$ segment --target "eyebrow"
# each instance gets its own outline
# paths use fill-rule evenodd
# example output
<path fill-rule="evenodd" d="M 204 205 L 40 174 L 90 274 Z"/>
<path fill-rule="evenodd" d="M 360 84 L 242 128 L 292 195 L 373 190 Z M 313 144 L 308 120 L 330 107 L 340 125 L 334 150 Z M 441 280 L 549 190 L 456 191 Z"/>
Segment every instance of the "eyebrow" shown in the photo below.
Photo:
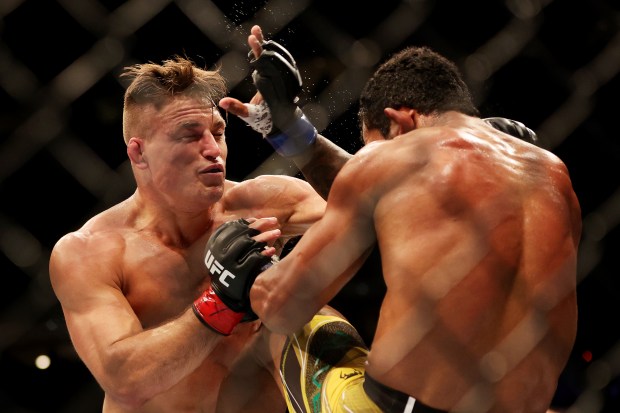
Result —
<path fill-rule="evenodd" d="M 187 129 L 191 129 L 204 126 L 204 122 L 189 121 L 185 121 L 178 125 L 176 129 L 177 131 Z M 217 128 L 226 128 L 226 122 L 220 117 L 216 117 L 218 118 L 213 117 L 213 121 L 210 129 Z"/>

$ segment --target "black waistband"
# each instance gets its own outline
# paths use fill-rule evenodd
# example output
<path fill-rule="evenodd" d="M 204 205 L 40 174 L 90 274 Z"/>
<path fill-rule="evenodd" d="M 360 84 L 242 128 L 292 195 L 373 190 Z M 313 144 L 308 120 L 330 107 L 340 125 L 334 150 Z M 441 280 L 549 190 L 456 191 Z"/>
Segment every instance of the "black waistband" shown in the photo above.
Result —
<path fill-rule="evenodd" d="M 371 400 L 385 413 L 403 413 L 411 396 L 384 385 L 375 380 L 366 373 L 363 386 L 364 390 Z M 411 412 L 412 413 L 446 413 L 445 411 L 436 409 L 425 405 L 419 401 L 417 399 Z"/>

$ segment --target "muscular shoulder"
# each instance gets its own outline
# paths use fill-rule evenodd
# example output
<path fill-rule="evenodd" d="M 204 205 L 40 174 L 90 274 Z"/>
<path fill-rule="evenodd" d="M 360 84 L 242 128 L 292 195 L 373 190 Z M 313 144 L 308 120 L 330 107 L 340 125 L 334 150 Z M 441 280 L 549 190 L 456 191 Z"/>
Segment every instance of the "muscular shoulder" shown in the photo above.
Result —
<path fill-rule="evenodd" d="M 78 254 L 86 254 L 90 251 L 95 251 L 101 249 L 106 249 L 112 246 L 117 247 L 124 242 L 124 237 L 132 228 L 132 215 L 127 206 L 127 200 L 99 213 L 88 220 L 77 230 L 64 235 L 56 244 L 54 248 L 55 251 L 71 251 Z"/>
<path fill-rule="evenodd" d="M 424 134 L 418 132 L 413 136 L 401 136 L 391 140 L 371 142 L 359 150 L 345 165 L 334 181 L 334 186 L 346 186 L 356 191 L 371 188 L 387 189 L 400 184 L 405 177 L 413 177 L 429 165 L 429 159 L 433 154 L 430 149 L 430 140 L 426 138 Z"/>
<path fill-rule="evenodd" d="M 118 268 L 125 250 L 126 238 L 124 234 L 126 230 L 115 226 L 105 221 L 111 218 L 105 212 L 88 221 L 82 228 L 62 236 L 56 243 L 51 253 L 49 267 L 51 280 L 55 289 L 59 289 L 61 285 L 95 281 L 96 275 L 102 275 L 119 273 Z M 83 278 L 83 274 L 90 274 L 93 278 L 87 280 Z"/>
<path fill-rule="evenodd" d="M 85 228 L 66 234 L 58 240 L 53 249 L 52 255 L 52 259 L 57 260 L 64 258 L 67 254 L 68 258 L 78 259 L 84 256 L 97 254 L 101 252 L 107 252 L 108 254 L 114 251 L 118 251 L 120 247 L 124 245 L 124 239 L 120 232 L 113 230 L 93 230 Z"/>

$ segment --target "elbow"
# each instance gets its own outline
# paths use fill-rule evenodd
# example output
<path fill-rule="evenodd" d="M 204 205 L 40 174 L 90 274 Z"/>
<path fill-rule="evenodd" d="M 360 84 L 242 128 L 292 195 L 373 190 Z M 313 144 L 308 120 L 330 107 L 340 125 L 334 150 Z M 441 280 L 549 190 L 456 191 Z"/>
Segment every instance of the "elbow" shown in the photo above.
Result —
<path fill-rule="evenodd" d="M 146 394 L 144 388 L 141 388 L 139 384 L 133 383 L 129 380 L 122 380 L 124 379 L 114 380 L 110 379 L 107 383 L 100 383 L 107 397 L 113 400 L 117 404 L 128 410 L 133 410 L 141 408 L 145 403 L 149 401 L 152 395 Z"/>
<path fill-rule="evenodd" d="M 127 362 L 127 358 L 119 356 L 119 357 L 112 356 L 105 365 L 105 370 L 103 373 L 103 379 L 97 380 L 107 396 L 118 404 L 129 410 L 137 409 L 141 407 L 156 395 L 142 375 L 142 370 L 130 367 Z"/>
<path fill-rule="evenodd" d="M 100 382 L 101 386 L 107 397 L 113 400 L 117 404 L 128 410 L 133 410 L 138 409 L 144 405 L 153 396 L 145 394 L 144 389 L 141 389 L 137 383 L 131 383 L 131 381 L 120 378 L 117 381 L 112 379 L 107 382 Z"/>

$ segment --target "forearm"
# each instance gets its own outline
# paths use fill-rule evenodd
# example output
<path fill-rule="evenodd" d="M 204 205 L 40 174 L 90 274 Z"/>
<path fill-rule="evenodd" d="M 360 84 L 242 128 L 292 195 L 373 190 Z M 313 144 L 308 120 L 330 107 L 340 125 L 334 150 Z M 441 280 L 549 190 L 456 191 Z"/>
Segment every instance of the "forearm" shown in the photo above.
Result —
<path fill-rule="evenodd" d="M 102 374 L 98 378 L 101 385 L 109 396 L 120 402 L 133 406 L 139 406 L 153 397 L 168 390 L 186 377 L 200 365 L 220 340 L 222 336 L 203 326 L 190 309 L 184 312 L 180 317 L 160 326 L 120 340 L 111 345 L 107 351 Z"/>
<path fill-rule="evenodd" d="M 314 316 L 339 290 L 351 277 L 354 269 L 345 273 L 340 273 L 337 262 L 333 260 L 329 263 L 311 252 L 303 244 L 303 237 L 299 244 L 281 261 L 259 275 L 250 289 L 250 299 L 253 310 L 269 330 L 276 333 L 286 335 L 296 332 Z M 300 256 L 298 252 L 300 246 L 307 255 Z M 330 255 L 328 251 L 325 255 Z"/>
<path fill-rule="evenodd" d="M 256 279 L 250 291 L 250 299 L 253 310 L 271 331 L 282 334 L 289 334 L 296 331 L 312 318 L 314 314 L 336 296 L 358 271 L 372 250 L 375 240 L 374 233 L 365 230 L 365 225 L 357 228 L 345 215 L 332 212 L 325 215 L 322 220 L 312 226 L 290 253 L 279 262 L 260 274 Z"/>
<path fill-rule="evenodd" d="M 337 174 L 344 165 L 353 155 L 341 148 L 328 139 L 319 134 L 313 144 L 301 155 L 290 158 L 300 170 L 303 174 L 305 178 L 317 192 L 326 200 L 332 184 Z"/>
<path fill-rule="evenodd" d="M 302 298 L 297 296 L 300 290 L 297 288 L 285 288 L 281 286 L 274 287 L 273 282 L 262 279 L 260 275 L 250 290 L 250 296 L 253 310 L 258 316 L 266 327 L 274 333 L 286 335 L 296 332 L 302 326 L 309 321 L 321 306 L 318 302 L 307 301 L 303 301 Z"/>

